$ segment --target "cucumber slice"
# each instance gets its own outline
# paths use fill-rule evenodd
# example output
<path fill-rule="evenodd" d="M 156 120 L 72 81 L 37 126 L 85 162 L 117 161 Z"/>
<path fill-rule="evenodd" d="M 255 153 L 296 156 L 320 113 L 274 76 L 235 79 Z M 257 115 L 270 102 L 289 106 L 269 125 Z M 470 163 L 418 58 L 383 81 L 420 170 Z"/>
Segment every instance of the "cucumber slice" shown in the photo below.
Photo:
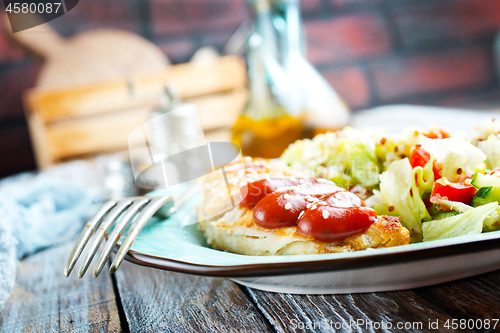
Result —
<path fill-rule="evenodd" d="M 492 202 L 500 202 L 500 187 L 493 187 L 489 186 L 491 187 L 483 187 L 479 189 L 479 190 L 473 198 L 471 202 L 471 206 L 476 207 Z"/>
<path fill-rule="evenodd" d="M 500 178 L 494 176 L 481 174 L 482 173 L 475 173 L 475 174 L 471 182 L 472 185 L 477 188 L 488 187 L 500 187 Z"/>
<path fill-rule="evenodd" d="M 453 212 L 443 212 L 436 215 L 435 215 L 433 220 L 440 220 L 460 214 L 461 213 L 457 212 L 451 211 Z"/>

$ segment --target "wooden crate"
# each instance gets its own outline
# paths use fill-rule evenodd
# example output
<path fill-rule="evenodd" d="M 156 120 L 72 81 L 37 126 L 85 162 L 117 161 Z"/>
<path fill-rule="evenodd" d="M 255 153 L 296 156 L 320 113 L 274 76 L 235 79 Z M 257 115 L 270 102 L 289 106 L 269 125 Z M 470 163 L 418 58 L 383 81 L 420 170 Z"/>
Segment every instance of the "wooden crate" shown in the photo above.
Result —
<path fill-rule="evenodd" d="M 226 133 L 241 112 L 247 99 L 246 78 L 246 66 L 241 58 L 234 56 L 226 56 L 209 65 L 186 64 L 174 65 L 162 72 L 134 77 L 134 89 L 131 95 L 128 83 L 129 78 L 88 85 L 55 90 L 36 88 L 28 91 L 24 97 L 26 116 L 38 167 L 43 168 L 63 160 L 100 153 L 126 150 L 128 146 L 128 137 L 132 130 L 146 121 L 149 113 L 154 106 L 158 105 L 165 81 L 171 81 L 177 91 L 186 102 L 194 103 L 197 107 L 205 133 L 209 138 L 213 132 L 219 137 L 221 132 Z"/>

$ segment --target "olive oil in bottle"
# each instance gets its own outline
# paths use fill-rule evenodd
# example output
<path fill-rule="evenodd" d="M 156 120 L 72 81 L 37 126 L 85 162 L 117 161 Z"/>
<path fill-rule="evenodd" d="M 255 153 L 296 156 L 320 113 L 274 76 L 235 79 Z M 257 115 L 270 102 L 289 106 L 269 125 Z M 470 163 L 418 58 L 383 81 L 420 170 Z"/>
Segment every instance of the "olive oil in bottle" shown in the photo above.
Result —
<path fill-rule="evenodd" d="M 290 78 L 279 63 L 277 53 L 276 32 L 273 26 L 269 2 L 265 0 L 250 0 L 255 17 L 254 30 L 247 40 L 248 73 L 250 96 L 243 113 L 237 121 L 233 129 L 232 141 L 240 146 L 244 155 L 269 158 L 278 158 L 289 144 L 303 137 L 302 119 L 298 113 L 294 114 L 290 112 L 298 102 L 299 93 L 297 85 Z"/>

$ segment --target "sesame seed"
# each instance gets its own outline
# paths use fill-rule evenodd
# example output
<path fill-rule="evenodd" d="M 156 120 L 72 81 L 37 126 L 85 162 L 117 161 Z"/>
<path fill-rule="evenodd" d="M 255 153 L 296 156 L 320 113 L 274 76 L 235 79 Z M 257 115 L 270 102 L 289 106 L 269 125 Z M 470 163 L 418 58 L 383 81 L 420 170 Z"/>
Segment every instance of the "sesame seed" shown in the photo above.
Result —
<path fill-rule="evenodd" d="M 327 210 L 323 210 L 322 213 L 322 215 L 324 219 L 328 219 L 329 215 L 328 211 Z"/>
<path fill-rule="evenodd" d="M 285 192 L 290 191 L 295 189 L 297 187 L 291 186 L 289 187 L 281 187 L 277 188 L 275 192 Z"/>
<path fill-rule="evenodd" d="M 287 193 L 285 193 L 283 197 L 284 199 L 288 199 L 289 198 L 289 194 Z"/>
<path fill-rule="evenodd" d="M 287 211 L 288 210 L 292 208 L 292 206 L 290 202 L 287 202 L 284 207 Z"/>
<path fill-rule="evenodd" d="M 299 215 L 299 219 L 303 216 L 305 211 L 302 211 Z"/>
<path fill-rule="evenodd" d="M 313 205 L 311 208 L 311 210 L 315 210 L 317 207 L 317 205 Z"/>

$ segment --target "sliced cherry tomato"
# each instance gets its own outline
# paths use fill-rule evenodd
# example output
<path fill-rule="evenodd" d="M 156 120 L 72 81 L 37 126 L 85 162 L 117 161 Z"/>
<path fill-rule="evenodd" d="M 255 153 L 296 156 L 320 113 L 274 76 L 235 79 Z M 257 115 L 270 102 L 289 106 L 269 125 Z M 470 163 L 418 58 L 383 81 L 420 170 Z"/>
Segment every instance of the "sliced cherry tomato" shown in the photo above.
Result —
<path fill-rule="evenodd" d="M 411 163 L 412 168 L 414 168 L 418 166 L 424 167 L 429 161 L 431 157 L 429 153 L 422 148 L 421 145 L 416 145 L 412 150 L 411 155 L 409 159 L 410 165 Z"/>
<path fill-rule="evenodd" d="M 436 203 L 439 198 L 446 198 L 450 201 L 455 201 L 464 203 L 469 204 L 476 192 L 475 187 L 469 184 L 451 183 L 444 179 L 440 179 L 434 183 L 432 190 L 431 197 L 431 202 Z"/>
<path fill-rule="evenodd" d="M 292 226 L 296 225 L 301 212 L 306 209 L 307 201 L 303 195 L 296 194 L 275 192 L 266 196 L 258 202 L 254 209 L 253 214 L 254 220 L 257 225 L 266 228 L 276 228 L 286 226 Z"/>
<path fill-rule="evenodd" d="M 411 155 L 409 159 L 410 165 L 411 163 L 412 168 L 419 166 L 423 168 L 429 162 L 431 158 L 430 154 L 421 147 L 421 145 L 416 145 L 412 150 Z M 441 179 L 441 172 L 442 168 L 437 161 L 434 161 L 433 166 L 434 180 Z"/>
<path fill-rule="evenodd" d="M 295 178 L 270 178 L 268 179 L 263 179 L 249 183 L 242 188 L 240 192 L 243 199 L 240 204 L 241 207 L 253 208 L 259 201 L 267 195 L 272 193 L 276 191 L 279 187 L 285 187 L 294 186 L 299 184 L 299 179 Z"/>
<path fill-rule="evenodd" d="M 310 195 L 318 198 L 326 194 L 330 194 L 338 192 L 345 192 L 345 189 L 337 185 L 332 182 L 326 182 L 310 181 L 312 182 L 307 182 L 303 184 L 302 183 L 303 187 L 299 187 L 293 190 L 293 193 L 305 195 L 305 196 Z"/>
<path fill-rule="evenodd" d="M 377 215 L 373 209 L 365 207 L 357 207 L 343 208 L 328 206 L 319 206 L 315 209 L 307 209 L 298 221 L 298 232 L 303 235 L 312 237 L 318 240 L 327 242 L 340 241 L 357 234 L 364 232 L 375 222 Z"/>
<path fill-rule="evenodd" d="M 320 201 L 324 201 L 332 206 L 337 207 L 356 207 L 365 206 L 363 200 L 356 195 L 350 192 L 345 191 L 341 191 L 336 193 L 324 195 L 325 196 L 320 197 Z"/>

